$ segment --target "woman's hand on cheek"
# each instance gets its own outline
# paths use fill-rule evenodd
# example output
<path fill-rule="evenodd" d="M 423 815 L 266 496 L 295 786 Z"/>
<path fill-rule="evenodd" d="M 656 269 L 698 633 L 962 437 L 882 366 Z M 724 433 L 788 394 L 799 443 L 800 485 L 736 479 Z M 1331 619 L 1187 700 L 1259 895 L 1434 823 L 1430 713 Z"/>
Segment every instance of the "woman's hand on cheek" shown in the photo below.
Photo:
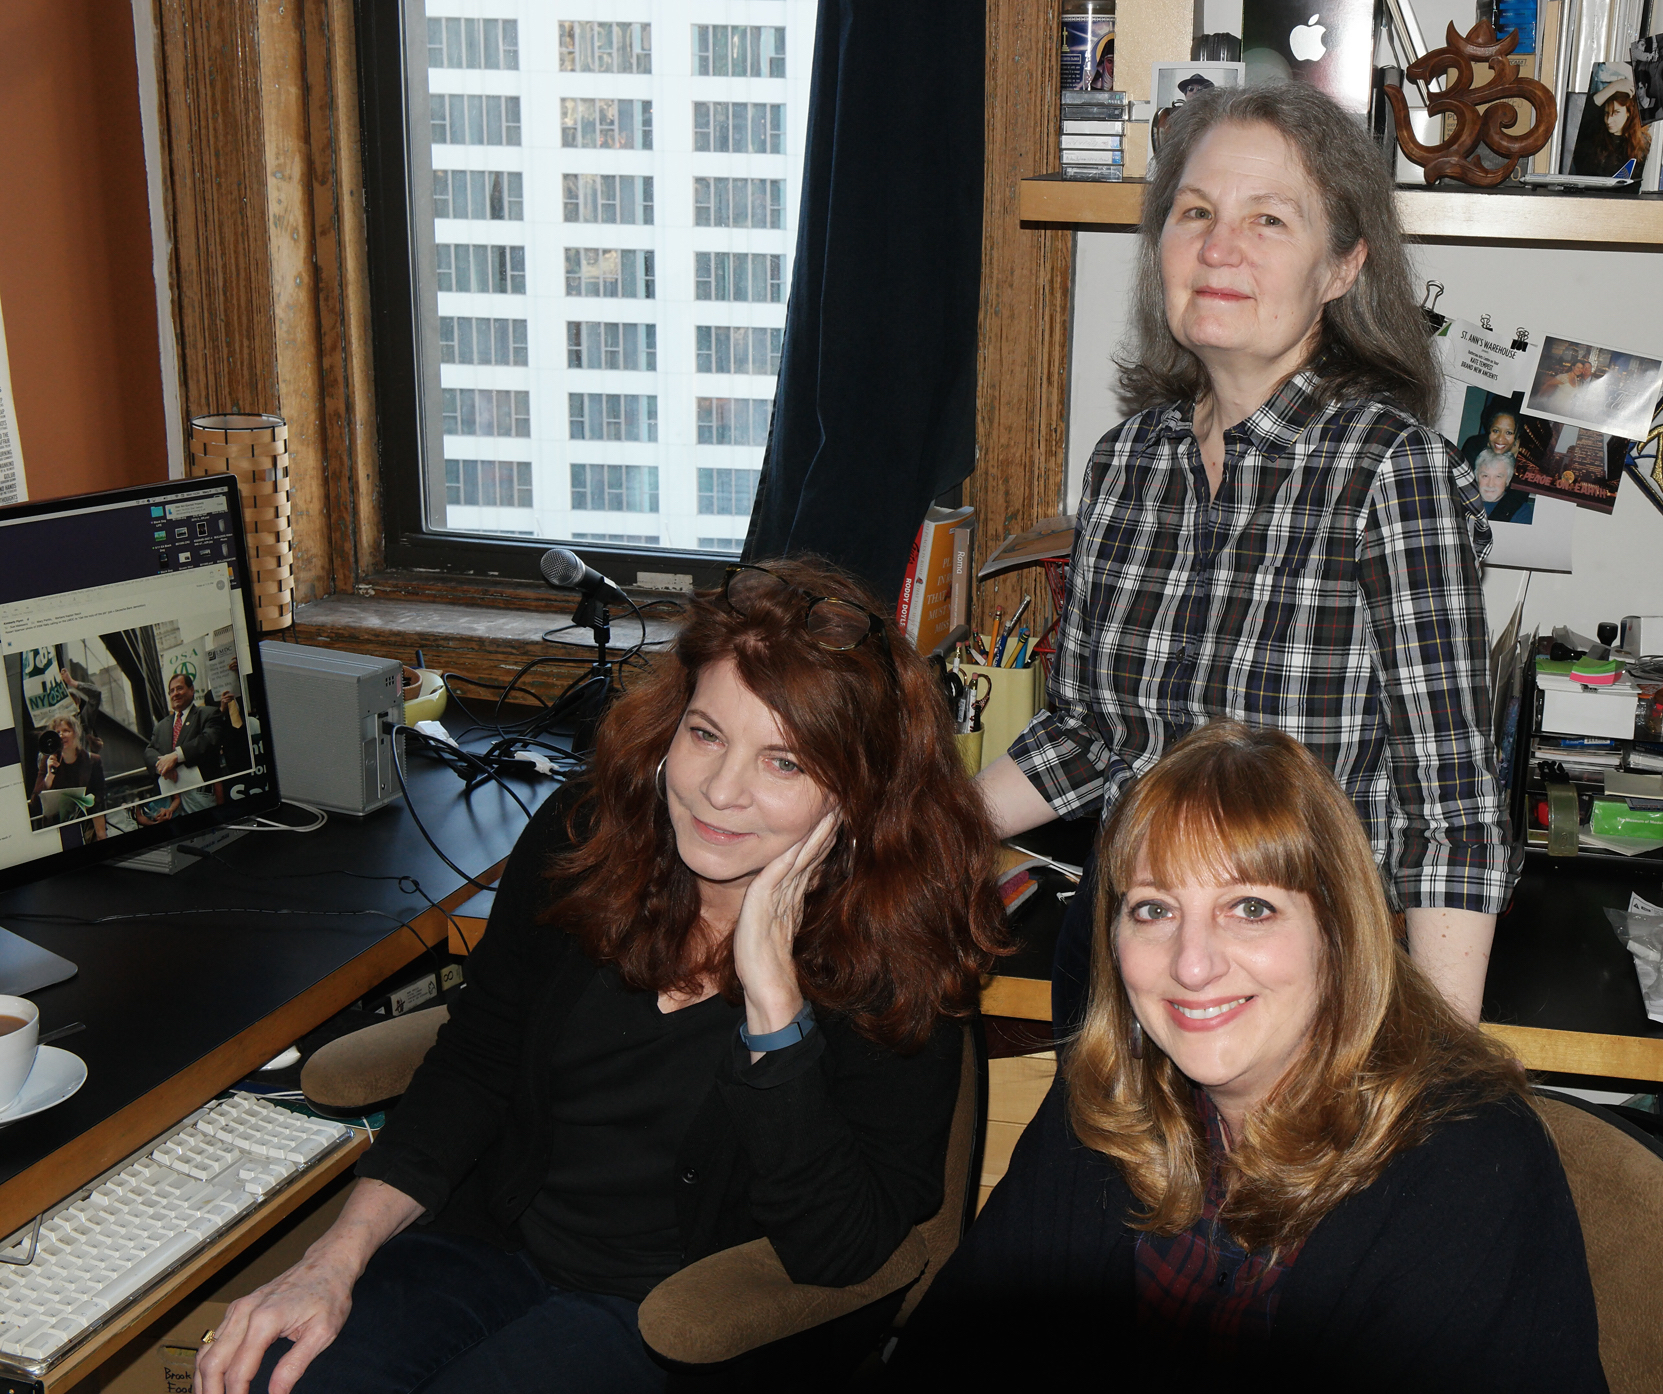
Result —
<path fill-rule="evenodd" d="M 801 925 L 803 900 L 835 838 L 840 816 L 836 809 L 827 812 L 804 838 L 790 846 L 759 873 L 747 890 L 734 933 L 733 947 L 735 968 L 744 992 L 748 1031 L 753 1035 L 770 1033 L 788 1025 L 804 1004 L 793 957 L 794 942 Z"/>

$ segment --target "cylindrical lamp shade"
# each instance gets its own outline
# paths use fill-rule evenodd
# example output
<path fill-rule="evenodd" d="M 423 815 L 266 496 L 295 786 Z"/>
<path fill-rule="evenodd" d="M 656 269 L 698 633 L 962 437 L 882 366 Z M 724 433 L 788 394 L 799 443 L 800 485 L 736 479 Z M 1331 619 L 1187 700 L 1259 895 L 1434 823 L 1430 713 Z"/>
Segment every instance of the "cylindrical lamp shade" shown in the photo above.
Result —
<path fill-rule="evenodd" d="M 228 414 L 192 417 L 188 477 L 230 472 L 238 481 L 258 626 L 263 633 L 281 630 L 293 624 L 293 543 L 292 488 L 288 465 L 286 422 L 278 416 Z"/>

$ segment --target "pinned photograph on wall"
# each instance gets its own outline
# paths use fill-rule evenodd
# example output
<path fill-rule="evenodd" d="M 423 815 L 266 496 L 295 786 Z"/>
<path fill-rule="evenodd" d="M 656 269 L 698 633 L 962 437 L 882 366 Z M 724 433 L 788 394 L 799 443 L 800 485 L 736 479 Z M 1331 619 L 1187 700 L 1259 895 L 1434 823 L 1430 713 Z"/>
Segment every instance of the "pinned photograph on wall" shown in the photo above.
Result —
<path fill-rule="evenodd" d="M 1643 439 L 1631 442 L 1625 456 L 1625 470 L 1633 479 L 1642 492 L 1659 511 L 1663 513 L 1663 401 L 1660 401 L 1649 431 Z"/>
<path fill-rule="evenodd" d="M 1181 63 L 1159 62 L 1153 63 L 1151 89 L 1154 112 L 1151 121 L 1151 150 L 1159 150 L 1166 126 L 1186 101 L 1202 92 L 1216 88 L 1236 88 L 1244 85 L 1245 64 L 1238 62 L 1194 62 Z"/>
<path fill-rule="evenodd" d="M 1654 407 L 1663 391 L 1663 360 L 1561 337 L 1547 336 L 1532 370 L 1524 408 L 1531 415 L 1583 427 L 1593 432 L 1628 440 L 1644 438 L 1650 427 Z"/>
<path fill-rule="evenodd" d="M 1539 499 L 1560 499 L 1602 513 L 1611 514 L 1630 441 L 1584 427 L 1525 415 L 1519 419 L 1514 488 L 1536 494 Z"/>
<path fill-rule="evenodd" d="M 1463 392 L 1452 389 L 1443 424 L 1447 435 L 1474 470 L 1494 542 L 1487 560 L 1489 565 L 1549 571 L 1571 571 L 1575 506 L 1555 498 L 1541 497 L 1516 487 L 1521 418 L 1520 394 L 1501 395 L 1470 386 Z"/>
<path fill-rule="evenodd" d="M 1518 384 L 1523 363 L 1527 356 L 1526 348 L 1516 347 L 1508 334 L 1460 319 L 1451 319 L 1440 329 L 1435 339 L 1435 346 L 1441 353 L 1445 376 L 1463 384 L 1492 392 L 1511 393 Z"/>
<path fill-rule="evenodd" d="M 1587 97 L 1582 107 L 1568 172 L 1575 175 L 1638 179 L 1645 163 L 1651 139 L 1642 114 L 1633 65 L 1623 62 L 1597 62 L 1593 65 Z"/>

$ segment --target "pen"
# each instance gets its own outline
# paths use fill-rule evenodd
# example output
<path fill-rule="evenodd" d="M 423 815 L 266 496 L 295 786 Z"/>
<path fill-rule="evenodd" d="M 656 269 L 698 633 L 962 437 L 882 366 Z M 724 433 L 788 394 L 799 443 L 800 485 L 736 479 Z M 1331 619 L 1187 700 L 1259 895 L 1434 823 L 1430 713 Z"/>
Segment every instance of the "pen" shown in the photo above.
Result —
<path fill-rule="evenodd" d="M 1020 621 L 1032 602 L 1032 594 L 1025 594 L 1009 623 L 1006 630 L 1015 630 Z"/>
<path fill-rule="evenodd" d="M 987 661 L 989 666 L 998 666 L 1003 614 L 1002 607 L 995 607 L 994 618 L 992 629 L 988 638 L 987 653 Z"/>

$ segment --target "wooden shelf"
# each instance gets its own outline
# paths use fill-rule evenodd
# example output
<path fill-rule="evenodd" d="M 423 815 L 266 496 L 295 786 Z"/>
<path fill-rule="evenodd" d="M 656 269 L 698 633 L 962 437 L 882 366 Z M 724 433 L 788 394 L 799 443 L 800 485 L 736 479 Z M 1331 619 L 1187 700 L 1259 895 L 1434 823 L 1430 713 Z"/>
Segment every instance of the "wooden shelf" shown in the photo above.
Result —
<path fill-rule="evenodd" d="M 1485 192 L 1410 188 L 1399 189 L 1396 198 L 1405 233 L 1413 237 L 1470 241 L 1547 242 L 1663 246 L 1663 200 L 1518 190 Z M 1127 227 L 1136 225 L 1142 209 L 1144 182 L 1098 183 L 1045 175 L 1020 181 L 1019 217 L 1025 222 L 1087 226 Z"/>

